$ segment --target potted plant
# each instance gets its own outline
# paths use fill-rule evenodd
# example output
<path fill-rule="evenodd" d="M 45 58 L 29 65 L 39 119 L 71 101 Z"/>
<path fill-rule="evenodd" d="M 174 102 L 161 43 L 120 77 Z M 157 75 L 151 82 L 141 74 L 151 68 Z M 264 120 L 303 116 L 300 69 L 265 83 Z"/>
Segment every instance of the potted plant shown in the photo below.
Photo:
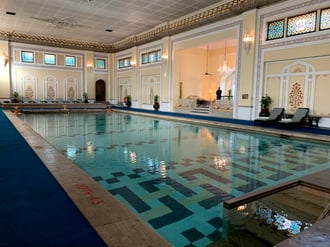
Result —
<path fill-rule="evenodd" d="M 12 101 L 13 103 L 17 103 L 20 101 L 18 99 L 19 95 L 17 91 L 14 91 L 13 93 L 13 97 Z"/>
<path fill-rule="evenodd" d="M 84 92 L 83 95 L 83 101 L 84 103 L 88 103 L 88 96 L 87 92 Z"/>
<path fill-rule="evenodd" d="M 232 95 L 232 90 L 230 88 L 228 91 L 228 99 L 231 99 Z"/>
<path fill-rule="evenodd" d="M 126 105 L 128 108 L 131 107 L 132 103 L 131 101 L 131 97 L 132 96 L 128 95 L 124 98 L 124 101 Z"/>
<path fill-rule="evenodd" d="M 159 100 L 159 96 L 157 95 L 154 96 L 154 102 L 153 107 L 157 112 L 160 107 Z"/>
<path fill-rule="evenodd" d="M 263 95 L 260 101 L 261 105 L 261 110 L 259 114 L 259 116 L 268 116 L 270 115 L 269 108 L 270 104 L 272 103 L 272 99 L 266 94 L 264 97 Z"/>

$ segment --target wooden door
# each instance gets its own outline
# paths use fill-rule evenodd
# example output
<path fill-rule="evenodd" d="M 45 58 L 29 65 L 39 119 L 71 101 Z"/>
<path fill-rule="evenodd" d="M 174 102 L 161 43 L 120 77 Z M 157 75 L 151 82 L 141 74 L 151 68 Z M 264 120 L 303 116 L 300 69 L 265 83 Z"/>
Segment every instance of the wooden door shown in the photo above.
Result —
<path fill-rule="evenodd" d="M 105 82 L 103 80 L 99 80 L 98 81 L 97 80 L 95 85 L 96 95 L 96 102 L 104 102 L 105 100 Z"/>

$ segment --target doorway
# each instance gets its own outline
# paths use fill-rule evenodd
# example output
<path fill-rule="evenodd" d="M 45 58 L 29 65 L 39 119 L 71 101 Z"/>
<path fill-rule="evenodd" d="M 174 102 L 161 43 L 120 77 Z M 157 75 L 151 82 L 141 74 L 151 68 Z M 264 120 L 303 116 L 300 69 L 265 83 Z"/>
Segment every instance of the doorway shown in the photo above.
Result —
<path fill-rule="evenodd" d="M 100 80 L 96 81 L 95 88 L 96 92 L 95 96 L 96 94 L 96 102 L 105 102 L 105 81 L 103 80 Z"/>

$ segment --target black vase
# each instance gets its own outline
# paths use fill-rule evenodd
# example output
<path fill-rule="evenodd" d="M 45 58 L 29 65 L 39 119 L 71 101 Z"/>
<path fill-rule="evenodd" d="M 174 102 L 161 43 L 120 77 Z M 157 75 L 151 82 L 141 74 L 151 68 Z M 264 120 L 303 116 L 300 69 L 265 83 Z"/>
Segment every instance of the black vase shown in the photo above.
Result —
<path fill-rule="evenodd" d="M 158 111 L 159 107 L 160 109 L 160 105 L 157 101 L 156 103 L 154 103 L 153 107 L 155 111 Z"/>
<path fill-rule="evenodd" d="M 127 101 L 126 104 L 127 107 L 130 108 L 132 104 L 131 101 Z"/>

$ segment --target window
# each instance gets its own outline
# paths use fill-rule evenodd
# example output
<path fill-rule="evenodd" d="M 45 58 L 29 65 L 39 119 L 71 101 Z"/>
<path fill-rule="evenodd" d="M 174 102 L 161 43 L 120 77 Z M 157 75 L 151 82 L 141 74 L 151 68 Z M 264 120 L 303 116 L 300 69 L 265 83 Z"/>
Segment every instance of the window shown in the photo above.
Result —
<path fill-rule="evenodd" d="M 65 59 L 65 65 L 68 66 L 76 66 L 76 57 L 74 56 L 66 56 Z"/>
<path fill-rule="evenodd" d="M 34 63 L 34 53 L 29 51 L 21 51 L 21 61 L 23 62 L 30 63 Z"/>
<path fill-rule="evenodd" d="M 143 53 L 141 56 L 141 63 L 144 64 L 152 63 L 156 62 L 160 62 L 161 60 L 161 50 L 154 50 L 154 51 Z"/>
<path fill-rule="evenodd" d="M 161 61 L 161 50 L 158 50 L 156 53 L 156 61 Z"/>
<path fill-rule="evenodd" d="M 281 38 L 285 37 L 284 36 L 284 28 L 285 20 L 283 19 L 281 20 L 279 20 L 271 22 L 268 23 L 267 34 L 267 40 L 271 40 Z"/>
<path fill-rule="evenodd" d="M 128 58 L 123 58 L 118 60 L 118 67 L 119 69 L 124 68 L 126 68 L 131 67 L 131 63 L 132 57 L 126 57 Z"/>
<path fill-rule="evenodd" d="M 54 65 L 56 64 L 56 55 L 54 54 L 44 54 L 44 62 L 45 64 Z"/>
<path fill-rule="evenodd" d="M 301 14 L 296 16 L 288 17 L 278 20 L 271 21 L 267 23 L 266 40 L 271 40 L 303 34 L 320 31 L 326 30 L 330 30 L 330 7 L 324 9 L 316 10 L 312 12 Z M 317 22 L 319 26 L 317 30 L 316 26 Z"/>
<path fill-rule="evenodd" d="M 106 65 L 105 59 L 96 59 L 95 65 L 96 67 L 96 69 L 105 69 L 106 68 L 105 63 Z"/>
<path fill-rule="evenodd" d="M 313 32 L 316 30 L 316 11 L 309 13 L 289 18 L 288 17 L 287 30 L 287 36 L 291 36 L 301 34 Z"/>
<path fill-rule="evenodd" d="M 142 54 L 142 64 L 147 64 L 148 62 L 148 53 L 144 53 L 146 54 Z"/>
<path fill-rule="evenodd" d="M 156 52 L 154 51 L 155 52 L 150 52 L 148 56 L 148 62 L 151 63 L 152 63 L 156 61 Z"/>
<path fill-rule="evenodd" d="M 330 8 L 326 9 L 322 9 L 321 11 L 320 24 L 320 30 L 323 30 L 330 29 Z"/>

